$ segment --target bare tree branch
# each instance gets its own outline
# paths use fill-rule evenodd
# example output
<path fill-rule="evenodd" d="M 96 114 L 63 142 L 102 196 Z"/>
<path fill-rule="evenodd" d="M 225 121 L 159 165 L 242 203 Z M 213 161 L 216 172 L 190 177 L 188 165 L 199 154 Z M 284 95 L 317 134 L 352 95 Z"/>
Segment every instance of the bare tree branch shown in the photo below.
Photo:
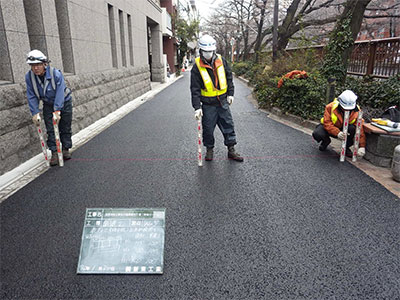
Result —
<path fill-rule="evenodd" d="M 326 8 L 336 6 L 342 6 L 345 4 L 343 3 L 331 3 L 335 0 L 329 0 L 324 3 L 323 3 L 318 6 L 311 6 L 306 12 L 305 10 L 305 14 L 309 14 L 314 11 L 322 8 Z"/>
<path fill-rule="evenodd" d="M 364 18 L 369 19 L 387 18 L 400 18 L 400 15 L 386 15 L 374 16 L 364 15 Z"/>
<path fill-rule="evenodd" d="M 367 8 L 366 11 L 385 11 L 393 9 L 399 6 L 400 6 L 400 3 L 397 3 L 389 7 L 383 8 Z"/>
<path fill-rule="evenodd" d="M 294 35 L 297 32 L 303 28 L 309 27 L 312 26 L 317 26 L 333 23 L 336 21 L 337 21 L 338 16 L 334 15 L 336 16 L 332 16 L 325 19 L 317 20 L 313 20 L 305 21 L 294 26 L 292 28 L 289 33 L 290 36 Z"/>

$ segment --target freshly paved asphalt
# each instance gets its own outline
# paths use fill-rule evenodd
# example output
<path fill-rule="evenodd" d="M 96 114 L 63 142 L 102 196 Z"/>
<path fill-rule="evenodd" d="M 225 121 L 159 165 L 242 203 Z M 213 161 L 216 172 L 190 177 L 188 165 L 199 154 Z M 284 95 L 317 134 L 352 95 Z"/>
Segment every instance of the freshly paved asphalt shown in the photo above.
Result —
<path fill-rule="evenodd" d="M 221 135 L 217 128 L 216 160 L 198 168 L 196 158 L 196 124 L 190 102 L 189 77 L 189 73 L 74 152 L 73 157 L 63 168 L 54 167 L 1 203 L 1 299 L 400 299 L 400 200 L 350 163 L 341 163 L 334 152 L 320 153 L 310 136 L 268 118 L 266 114 L 255 109 L 246 98 L 251 91 L 236 79 L 235 102 L 232 107 L 238 140 L 237 150 L 246 158 L 244 164 L 227 160 Z M 163 275 L 76 275 L 85 211 L 86 207 L 166 207 L 166 233 Z"/>

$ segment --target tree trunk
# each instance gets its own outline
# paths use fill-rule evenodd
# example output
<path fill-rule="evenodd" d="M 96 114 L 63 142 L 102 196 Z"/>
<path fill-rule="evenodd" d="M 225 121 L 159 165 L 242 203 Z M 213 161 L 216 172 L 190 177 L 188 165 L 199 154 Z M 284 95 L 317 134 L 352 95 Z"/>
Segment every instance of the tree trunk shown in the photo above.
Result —
<path fill-rule="evenodd" d="M 364 13 L 367 6 L 372 0 L 348 0 L 346 4 L 345 8 L 340 19 L 342 20 L 344 18 L 351 12 L 352 16 L 350 23 L 350 27 L 353 39 L 355 41 L 360 30 L 362 22 L 364 17 Z M 353 46 L 346 49 L 342 54 L 342 59 L 343 65 L 347 68 L 348 59 L 353 49 Z"/>
<path fill-rule="evenodd" d="M 249 33 L 247 28 L 244 33 L 244 38 L 243 36 L 244 42 L 244 49 L 243 60 L 247 60 L 249 56 L 249 49 L 250 51 L 248 42 L 249 41 L 248 38 L 248 35 Z"/>
<path fill-rule="evenodd" d="M 258 25 L 257 32 L 257 36 L 255 45 L 254 49 L 255 55 L 255 61 L 258 62 L 259 58 L 259 53 L 262 41 L 263 24 L 264 24 L 265 11 L 267 0 L 263 0 L 263 3 L 261 8 L 260 19 Z"/>
<path fill-rule="evenodd" d="M 278 57 L 277 49 L 278 33 L 278 20 L 279 4 L 279 0 L 275 0 L 274 5 L 273 25 L 273 54 L 272 58 L 274 62 Z"/>
<path fill-rule="evenodd" d="M 324 65 L 322 68 L 322 73 L 328 78 L 334 78 L 338 81 L 344 83 L 346 78 L 347 70 L 347 62 L 353 48 L 355 39 L 356 39 L 360 29 L 366 7 L 372 0 L 347 0 L 344 10 L 338 19 L 334 30 L 332 31 L 329 42 L 326 48 L 326 53 L 324 56 Z"/>
<path fill-rule="evenodd" d="M 240 46 L 241 40 L 239 37 L 236 41 L 236 50 L 235 48 L 236 54 L 236 60 L 234 61 L 239 62 L 240 60 Z"/>
<path fill-rule="evenodd" d="M 290 36 L 291 37 L 290 33 L 290 29 L 294 24 L 293 23 L 296 13 L 297 10 L 300 3 L 300 0 L 293 0 L 291 4 L 287 10 L 287 13 L 283 21 L 281 26 L 278 29 L 277 53 L 282 52 L 286 47 L 289 41 Z"/>

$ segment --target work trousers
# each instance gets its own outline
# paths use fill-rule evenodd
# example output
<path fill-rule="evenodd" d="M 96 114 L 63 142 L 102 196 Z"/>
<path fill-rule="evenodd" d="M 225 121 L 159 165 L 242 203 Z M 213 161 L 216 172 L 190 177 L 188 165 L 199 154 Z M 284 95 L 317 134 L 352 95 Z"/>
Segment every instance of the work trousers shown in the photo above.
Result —
<path fill-rule="evenodd" d="M 236 136 L 234 128 L 234 124 L 231 112 L 228 103 L 224 102 L 223 106 L 202 105 L 203 117 L 202 116 L 203 136 L 203 143 L 205 147 L 210 148 L 214 147 L 215 142 L 214 135 L 214 131 L 217 124 L 224 137 L 224 144 L 227 146 L 232 146 L 236 144 Z"/>
<path fill-rule="evenodd" d="M 312 135 L 314 139 L 318 142 L 324 141 L 323 142 L 323 144 L 327 146 L 331 143 L 331 141 L 330 137 L 332 137 L 336 138 L 338 137 L 329 134 L 324 128 L 322 124 L 318 124 L 315 129 Z M 356 126 L 352 124 L 349 124 L 348 129 L 348 133 L 346 145 L 347 148 L 353 145 L 354 141 L 354 137 L 356 129 Z"/>
<path fill-rule="evenodd" d="M 60 139 L 62 144 L 62 149 L 70 149 L 72 146 L 72 138 L 71 140 L 72 132 L 71 126 L 72 120 L 72 100 L 64 102 L 64 106 L 61 112 L 61 118 L 59 124 Z M 53 104 L 44 103 L 43 108 L 43 112 L 44 120 L 47 132 L 47 144 L 48 148 L 52 151 L 57 151 L 53 123 L 52 119 L 54 110 L 53 108 Z"/>

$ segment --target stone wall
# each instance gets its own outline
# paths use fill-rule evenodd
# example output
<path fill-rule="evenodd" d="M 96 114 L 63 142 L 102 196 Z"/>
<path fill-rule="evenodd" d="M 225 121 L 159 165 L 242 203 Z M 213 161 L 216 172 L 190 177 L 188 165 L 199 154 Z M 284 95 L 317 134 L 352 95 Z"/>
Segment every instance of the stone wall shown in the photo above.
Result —
<path fill-rule="evenodd" d="M 164 65 L 159 63 L 155 64 L 155 62 L 152 66 L 152 80 L 156 82 L 165 82 L 166 78 L 165 79 L 164 69 Z"/>
<path fill-rule="evenodd" d="M 395 147 L 400 144 L 400 136 L 380 134 L 374 133 L 367 133 L 366 135 L 367 141 L 365 158 L 373 164 L 381 167 L 390 168 L 391 166 Z"/>
<path fill-rule="evenodd" d="M 73 117 L 72 130 L 74 134 L 101 118 L 114 111 L 123 105 L 150 90 L 150 73 L 147 66 L 116 69 L 65 77 L 67 85 L 73 92 Z M 26 98 L 26 88 L 24 83 L 0 86 L 0 175 L 12 169 L 41 152 L 38 136 L 31 120 L 31 116 Z"/>

